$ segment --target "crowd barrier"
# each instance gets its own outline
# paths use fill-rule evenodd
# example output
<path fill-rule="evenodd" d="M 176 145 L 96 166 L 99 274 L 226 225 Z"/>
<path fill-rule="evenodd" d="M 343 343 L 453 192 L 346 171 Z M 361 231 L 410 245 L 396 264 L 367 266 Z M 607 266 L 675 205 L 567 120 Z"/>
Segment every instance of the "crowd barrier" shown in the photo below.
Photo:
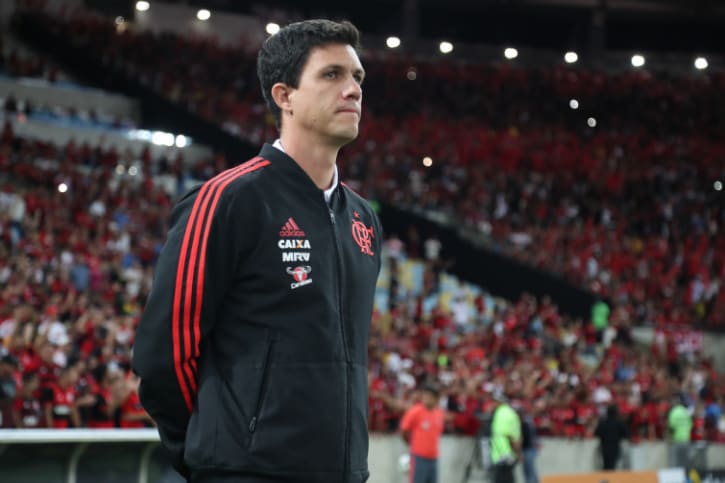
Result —
<path fill-rule="evenodd" d="M 71 429 L 67 430 L 0 430 L 0 481 L 10 483 L 164 483 L 181 483 L 181 479 L 168 465 L 159 445 L 157 432 L 152 429 L 133 430 Z M 537 464 L 542 483 L 598 483 L 605 481 L 612 483 L 685 483 L 682 475 L 687 474 L 692 483 L 725 483 L 725 444 L 693 445 L 692 460 L 693 469 L 668 470 L 668 448 L 666 442 L 653 442 L 627 446 L 620 470 L 627 471 L 601 473 L 596 440 L 572 440 L 553 438 L 542 438 Z M 470 470 L 470 481 L 488 481 L 486 471 L 477 463 L 476 452 L 480 450 L 471 438 L 443 436 L 439 466 L 440 482 L 445 483 L 464 482 L 466 471 Z M 371 435 L 369 465 L 371 473 L 369 483 L 403 483 L 408 481 L 402 461 L 408 450 L 398 435 Z M 523 481 L 519 464 L 517 481 Z"/>

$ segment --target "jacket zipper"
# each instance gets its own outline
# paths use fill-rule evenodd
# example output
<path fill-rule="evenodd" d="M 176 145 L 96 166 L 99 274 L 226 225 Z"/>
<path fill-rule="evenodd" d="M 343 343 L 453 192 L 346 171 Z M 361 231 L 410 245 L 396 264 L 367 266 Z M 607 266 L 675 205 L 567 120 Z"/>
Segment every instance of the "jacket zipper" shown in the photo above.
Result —
<path fill-rule="evenodd" d="M 347 475 L 349 469 L 351 432 L 350 427 L 352 389 L 351 387 L 349 370 L 350 368 L 350 359 L 344 322 L 344 310 L 342 292 L 342 276 L 341 269 L 342 265 L 341 254 L 341 250 L 337 233 L 337 226 L 334 211 L 327 205 L 328 210 L 331 222 L 331 226 L 334 240 L 335 252 L 337 262 L 336 267 L 336 275 L 337 297 L 341 334 L 346 364 L 346 415 L 344 459 L 343 474 L 343 481 L 346 481 Z"/>
<path fill-rule="evenodd" d="M 249 431 L 252 435 L 255 432 L 259 415 L 266 390 L 268 380 L 270 360 L 274 343 L 274 338 L 269 343 L 267 349 L 262 370 L 262 380 L 260 386 L 260 390 L 256 402 L 254 412 L 248 426 Z"/>

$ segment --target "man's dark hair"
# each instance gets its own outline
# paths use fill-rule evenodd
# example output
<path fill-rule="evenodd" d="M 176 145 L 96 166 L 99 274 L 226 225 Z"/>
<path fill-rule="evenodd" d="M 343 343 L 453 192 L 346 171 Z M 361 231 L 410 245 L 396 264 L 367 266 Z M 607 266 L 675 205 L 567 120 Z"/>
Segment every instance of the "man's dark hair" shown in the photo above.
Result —
<path fill-rule="evenodd" d="M 294 88 L 298 87 L 302 70 L 307 61 L 310 51 L 314 48 L 331 44 L 342 44 L 351 45 L 355 50 L 359 49 L 359 31 L 353 24 L 347 21 L 338 22 L 321 19 L 316 19 L 292 23 L 267 39 L 260 49 L 257 60 L 257 72 L 263 96 L 268 107 L 274 117 L 278 130 L 281 126 L 281 112 L 271 95 L 271 88 L 276 83 L 281 82 Z"/>
<path fill-rule="evenodd" d="M 39 377 L 38 371 L 32 370 L 22 374 L 22 382 L 24 385 L 27 384 L 35 378 Z"/>
<path fill-rule="evenodd" d="M 619 415 L 618 405 L 616 404 L 609 404 L 607 408 L 607 417 L 611 419 L 616 419 Z"/>
<path fill-rule="evenodd" d="M 421 390 L 425 392 L 427 392 L 435 397 L 437 397 L 440 395 L 440 391 L 437 386 L 432 383 L 426 383 L 421 386 Z"/>

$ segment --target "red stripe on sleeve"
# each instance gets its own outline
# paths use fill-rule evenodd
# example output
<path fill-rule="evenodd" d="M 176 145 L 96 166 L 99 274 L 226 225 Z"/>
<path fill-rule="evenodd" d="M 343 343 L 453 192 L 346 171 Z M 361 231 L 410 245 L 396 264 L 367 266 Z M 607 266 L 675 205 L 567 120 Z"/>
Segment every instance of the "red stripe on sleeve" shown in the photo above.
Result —
<path fill-rule="evenodd" d="M 194 286 L 196 293 L 196 300 L 194 314 L 192 321 L 193 325 L 194 342 L 191 355 L 189 361 L 194 360 L 199 357 L 200 330 L 201 310 L 203 298 L 203 293 L 205 273 L 205 265 L 207 250 L 207 243 L 214 213 L 219 200 L 225 188 L 233 181 L 244 175 L 257 170 L 270 164 L 267 160 L 248 166 L 244 169 L 235 173 L 234 176 L 223 181 L 215 190 L 208 215 L 208 219 L 202 225 L 204 229 L 201 241 L 201 246 L 199 251 L 193 254 L 192 260 L 199 259 L 197 282 Z M 195 378 L 191 378 L 191 392 L 195 394 L 197 389 Z M 193 282 L 195 271 L 191 268 L 188 275 L 190 284 Z"/>
<path fill-rule="evenodd" d="M 209 193 L 222 183 L 224 187 L 234 179 L 244 174 L 246 169 L 250 168 L 263 158 L 257 157 L 241 165 L 221 173 L 214 178 L 205 183 L 195 201 L 186 226 L 178 262 L 172 317 L 172 340 L 175 372 L 183 397 L 190 413 L 193 407 L 192 396 L 189 385 L 185 382 L 184 373 L 195 386 L 195 378 L 184 361 L 190 359 L 191 347 L 189 328 L 191 293 L 193 282 L 193 265 L 195 261 L 195 248 L 198 244 L 198 238 L 201 231 L 201 225 L 196 231 L 198 214 L 202 213 L 202 221 L 206 219 L 204 215 L 204 208 L 208 203 Z M 183 309 L 182 314 L 182 295 L 184 291 L 184 281 L 187 284 Z M 181 339 L 180 328 L 183 321 L 183 348 Z M 189 245 L 193 235 L 191 251 Z"/>

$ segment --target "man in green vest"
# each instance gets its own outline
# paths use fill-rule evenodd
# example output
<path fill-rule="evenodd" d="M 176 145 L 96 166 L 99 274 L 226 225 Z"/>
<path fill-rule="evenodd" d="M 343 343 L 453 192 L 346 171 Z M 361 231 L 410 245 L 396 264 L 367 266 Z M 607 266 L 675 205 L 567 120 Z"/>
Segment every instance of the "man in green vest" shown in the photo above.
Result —
<path fill-rule="evenodd" d="M 521 422 L 517 413 L 508 403 L 503 396 L 496 397 L 498 403 L 494 410 L 491 425 L 491 438 L 490 442 L 493 473 L 493 483 L 514 483 L 514 468 L 521 456 Z"/>
<path fill-rule="evenodd" d="M 692 415 L 682 402 L 682 398 L 678 395 L 674 395 L 672 399 L 672 406 L 668 414 L 668 426 L 671 444 L 670 457 L 670 464 L 674 467 L 682 467 L 686 469 L 689 467 L 690 440 L 693 423 Z"/>
<path fill-rule="evenodd" d="M 610 308 L 608 304 L 602 300 L 598 300 L 592 307 L 591 314 L 593 329 L 594 327 L 598 343 L 603 341 L 603 334 L 607 327 L 609 322 Z"/>

